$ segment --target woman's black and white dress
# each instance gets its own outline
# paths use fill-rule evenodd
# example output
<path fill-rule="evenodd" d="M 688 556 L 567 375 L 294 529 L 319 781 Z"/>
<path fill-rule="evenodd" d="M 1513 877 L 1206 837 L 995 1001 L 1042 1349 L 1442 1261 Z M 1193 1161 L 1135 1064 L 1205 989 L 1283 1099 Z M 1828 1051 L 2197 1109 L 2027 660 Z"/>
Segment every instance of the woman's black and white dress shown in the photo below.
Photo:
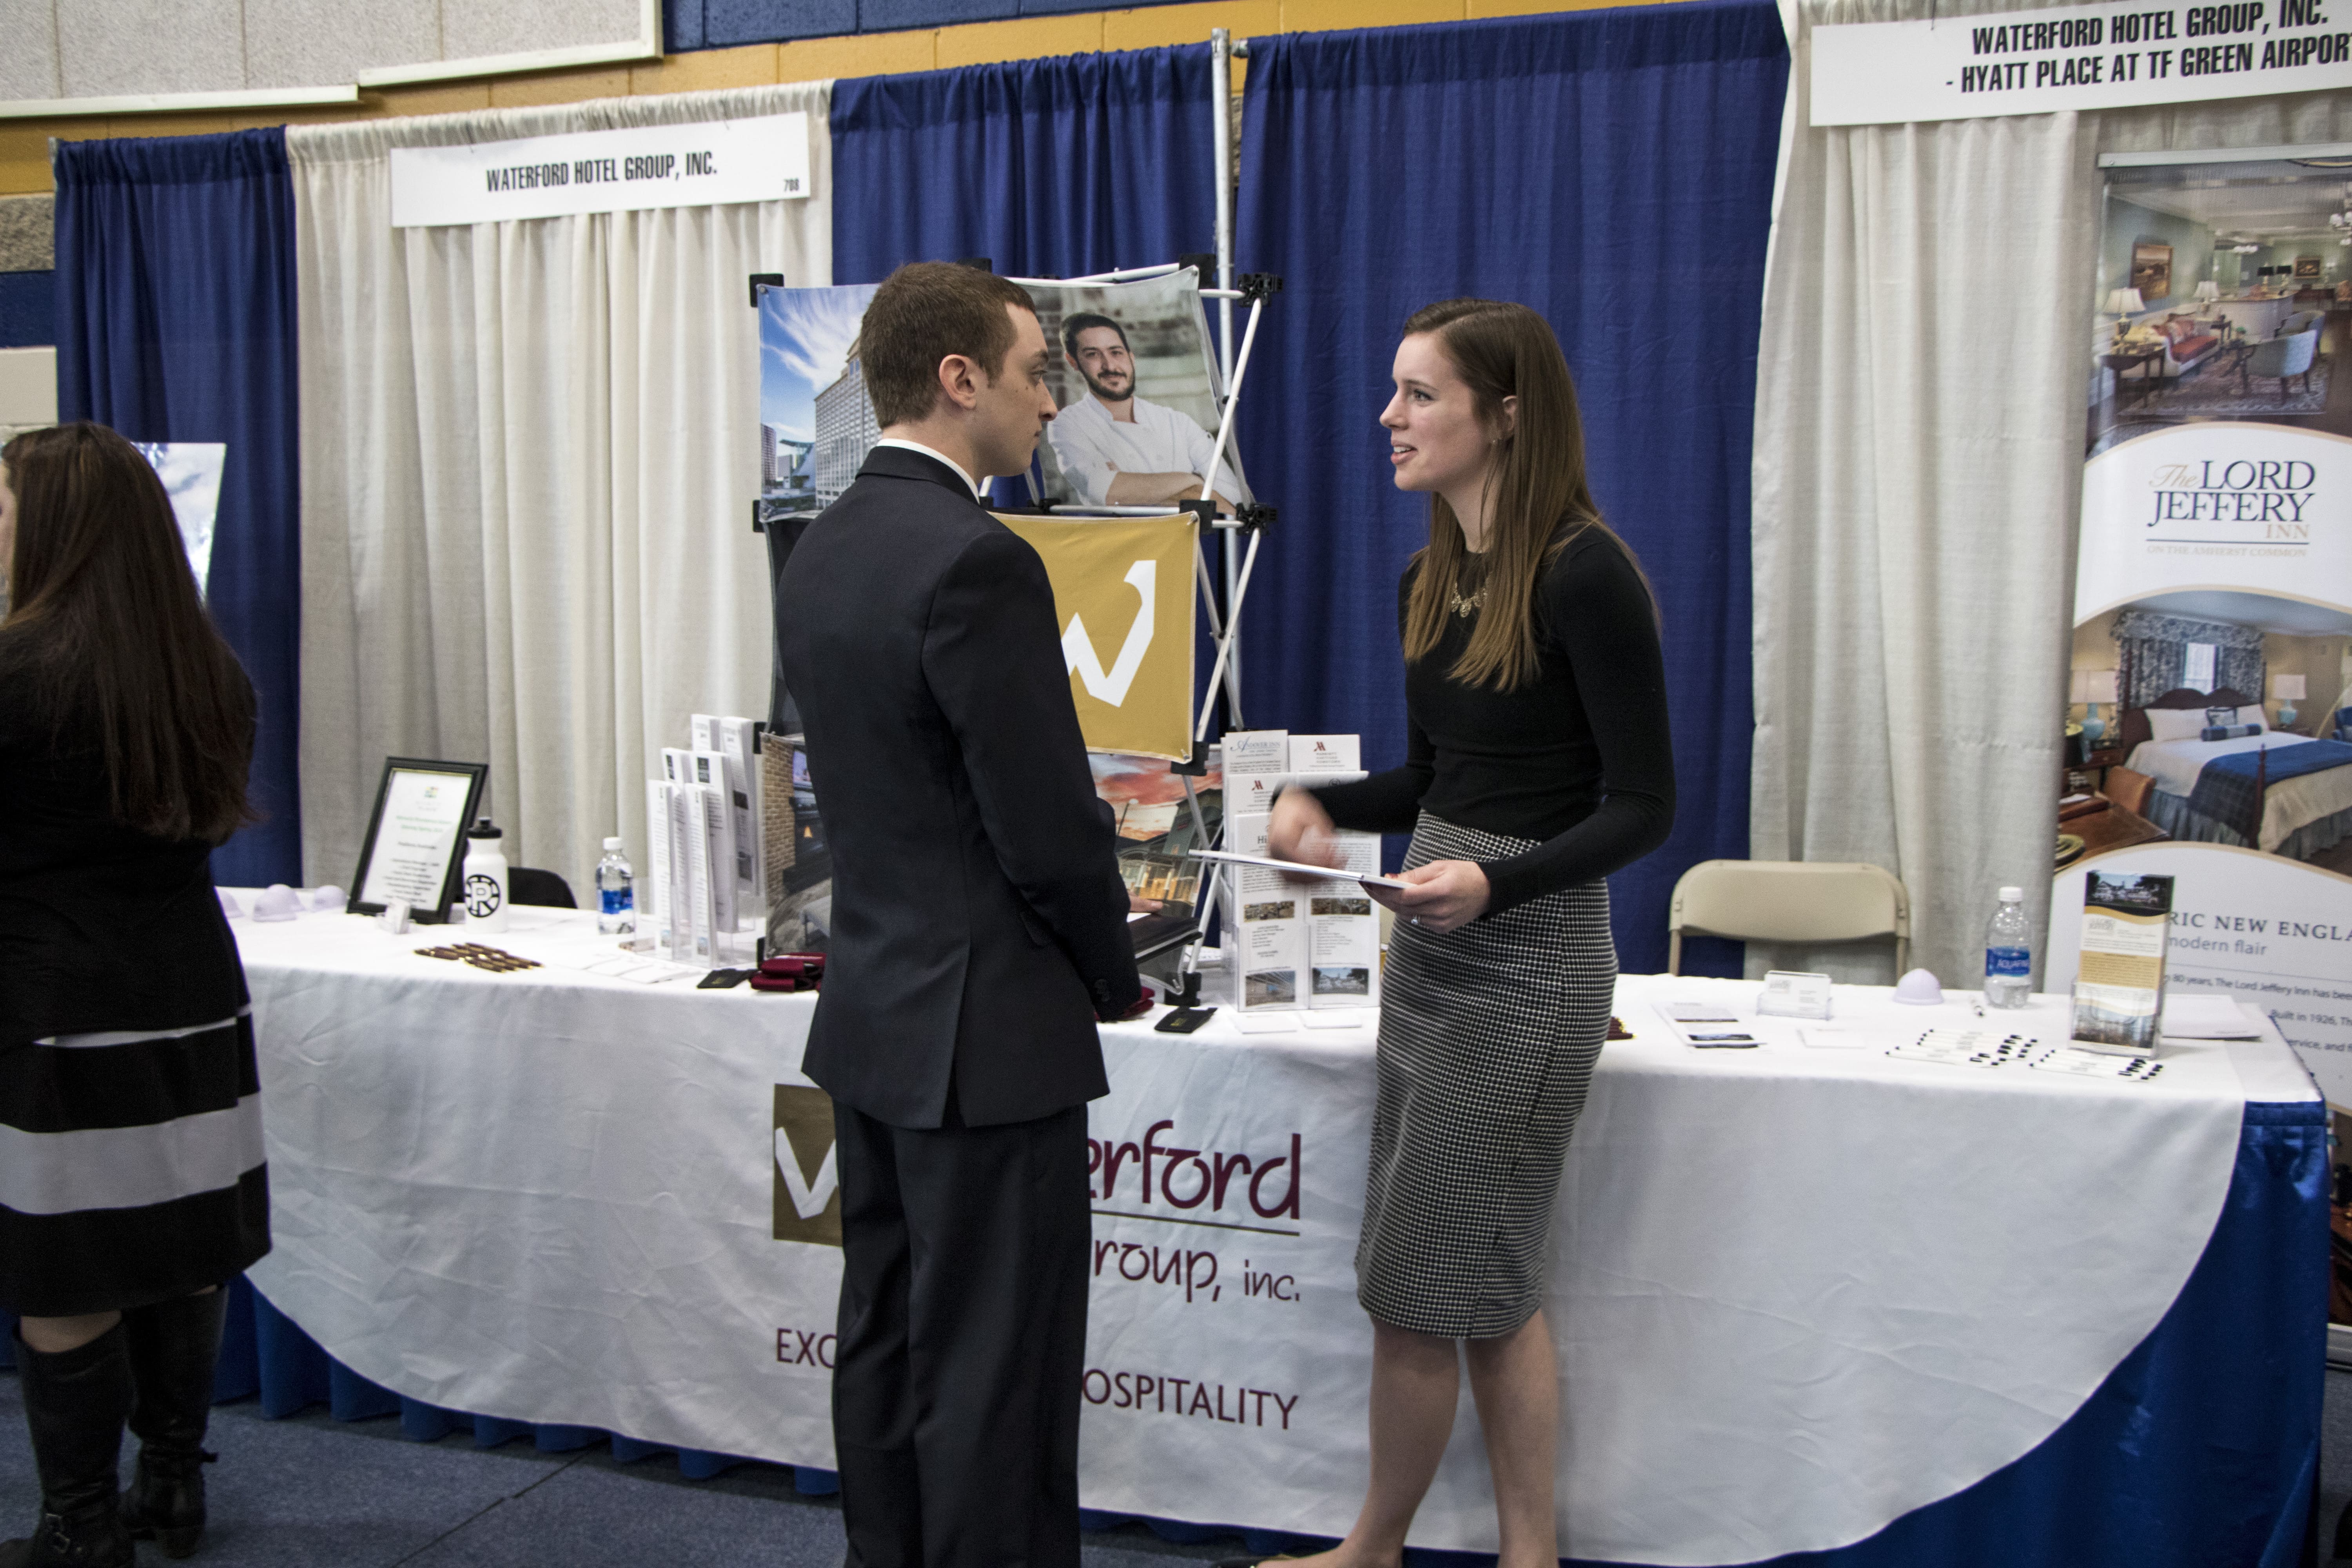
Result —
<path fill-rule="evenodd" d="M 242 968 L 209 873 L 207 844 L 156 840 L 111 820 L 101 758 L 67 739 L 62 752 L 24 710 L 20 694 L 0 682 L 0 1308 L 23 1315 L 66 1316 L 142 1305 L 227 1281 L 269 1250 L 268 1207 L 253 1035 Z"/>
<path fill-rule="evenodd" d="M 1542 571 L 1536 591 L 1538 673 L 1512 692 L 1465 685 L 1450 675 L 1480 611 L 1452 615 L 1439 647 L 1407 668 L 1408 758 L 1405 766 L 1316 792 L 1340 827 L 1414 834 L 1407 866 L 1451 858 L 1481 864 L 1493 894 L 1482 917 L 1442 936 L 1399 921 L 1383 977 L 1376 1108 L 1358 1267 L 1360 1303 L 1382 1323 L 1448 1338 L 1490 1338 L 1517 1331 L 1540 1306 L 1552 1208 L 1574 1125 L 1607 1033 L 1616 968 L 1604 877 L 1659 846 L 1673 821 L 1674 784 L 1658 631 L 1647 584 L 1615 536 L 1595 528 L 1578 534 Z M 1479 558 L 1472 557 L 1460 590 L 1474 602 Z M 1418 565 L 1400 585 L 1401 617 Z"/>

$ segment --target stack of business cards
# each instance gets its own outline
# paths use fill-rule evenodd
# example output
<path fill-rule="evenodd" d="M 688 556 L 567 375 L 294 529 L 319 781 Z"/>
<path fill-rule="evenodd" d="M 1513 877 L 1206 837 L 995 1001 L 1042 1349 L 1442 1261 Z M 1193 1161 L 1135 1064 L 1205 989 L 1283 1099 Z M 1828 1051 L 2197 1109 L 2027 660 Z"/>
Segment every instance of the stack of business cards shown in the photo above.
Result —
<path fill-rule="evenodd" d="M 2030 1064 L 2039 1069 L 2080 1076 L 2144 1082 L 2153 1081 L 2164 1071 L 2163 1064 L 2147 1057 L 2088 1049 L 2074 1046 L 2063 1046 Z"/>
<path fill-rule="evenodd" d="M 1930 1028 L 1916 1041 L 1890 1047 L 1885 1054 L 1897 1059 L 1990 1068 L 2027 1058 L 2041 1048 L 2041 1042 L 2033 1037 L 1985 1029 Z"/>

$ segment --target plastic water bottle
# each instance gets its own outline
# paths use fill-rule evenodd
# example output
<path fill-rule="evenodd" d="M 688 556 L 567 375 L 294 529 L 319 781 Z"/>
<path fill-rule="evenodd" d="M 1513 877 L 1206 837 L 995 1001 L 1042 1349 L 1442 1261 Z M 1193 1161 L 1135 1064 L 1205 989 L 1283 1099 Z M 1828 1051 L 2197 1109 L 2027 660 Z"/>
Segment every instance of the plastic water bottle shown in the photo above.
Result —
<path fill-rule="evenodd" d="M 598 932 L 607 935 L 634 933 L 635 929 L 632 870 L 624 852 L 623 840 L 616 836 L 604 839 L 604 854 L 596 868 L 595 879 L 599 895 Z"/>
<path fill-rule="evenodd" d="M 1984 991 L 1987 1005 L 2006 1008 L 2024 1007 L 2030 1003 L 2032 952 L 2030 928 L 2023 904 L 2024 892 L 2021 887 L 2010 886 L 1999 889 L 2000 903 L 1987 928 Z"/>

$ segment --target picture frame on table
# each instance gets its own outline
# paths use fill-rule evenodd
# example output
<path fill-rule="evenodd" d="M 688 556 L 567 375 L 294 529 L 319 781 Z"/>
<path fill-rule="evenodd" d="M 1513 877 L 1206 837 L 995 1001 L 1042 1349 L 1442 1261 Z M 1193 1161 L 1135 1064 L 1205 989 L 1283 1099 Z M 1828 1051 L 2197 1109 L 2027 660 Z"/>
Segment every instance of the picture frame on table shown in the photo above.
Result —
<path fill-rule="evenodd" d="M 395 899 L 409 904 L 415 923 L 446 922 L 449 907 L 459 899 L 467 829 L 476 818 L 487 784 L 488 764 L 388 756 L 351 885 L 351 913 L 378 915 Z"/>

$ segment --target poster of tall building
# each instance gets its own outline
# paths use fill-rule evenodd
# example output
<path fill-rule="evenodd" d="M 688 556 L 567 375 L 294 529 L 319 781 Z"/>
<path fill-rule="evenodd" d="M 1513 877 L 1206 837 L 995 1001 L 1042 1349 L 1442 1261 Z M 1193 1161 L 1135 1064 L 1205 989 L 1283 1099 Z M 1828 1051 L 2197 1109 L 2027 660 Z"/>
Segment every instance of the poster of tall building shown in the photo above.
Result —
<path fill-rule="evenodd" d="M 816 508 L 828 507 L 849 488 L 867 455 L 880 437 L 878 423 L 856 359 L 848 360 L 838 375 L 817 393 L 814 405 L 815 442 L 813 490 Z"/>
<path fill-rule="evenodd" d="M 761 456 L 759 507 L 761 522 L 821 510 L 845 491 L 879 433 L 851 353 L 874 285 L 815 289 L 760 289 Z"/>

